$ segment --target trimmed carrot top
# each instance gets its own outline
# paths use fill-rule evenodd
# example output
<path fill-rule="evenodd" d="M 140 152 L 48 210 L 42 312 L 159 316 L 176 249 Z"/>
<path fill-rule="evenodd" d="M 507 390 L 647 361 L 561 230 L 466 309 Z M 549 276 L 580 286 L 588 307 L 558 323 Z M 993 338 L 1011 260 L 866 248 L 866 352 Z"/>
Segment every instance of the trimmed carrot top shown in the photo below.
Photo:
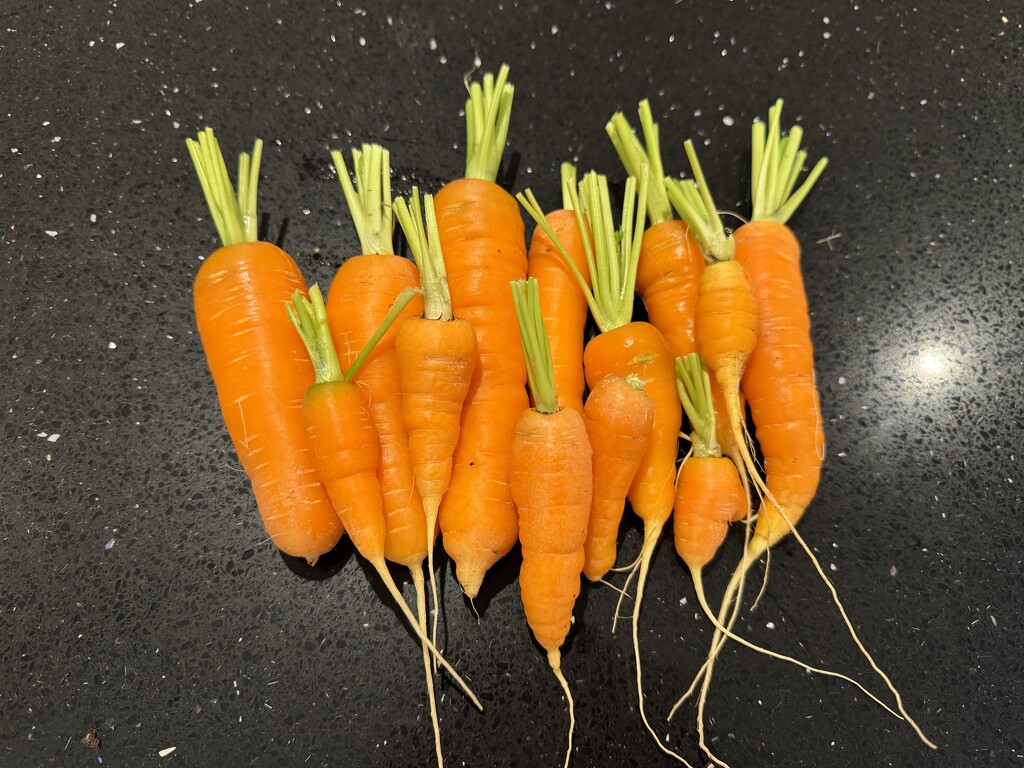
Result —
<path fill-rule="evenodd" d="M 698 353 L 694 352 L 684 357 L 675 357 L 675 364 L 677 386 L 682 406 L 686 413 L 692 429 L 691 436 L 694 457 L 700 458 L 713 457 L 717 458 L 722 455 L 716 435 L 716 424 L 710 377 Z"/>
<path fill-rule="evenodd" d="M 638 178 L 649 176 L 649 188 L 647 200 L 648 225 L 653 226 L 673 219 L 673 212 L 664 188 L 665 177 L 661 155 L 659 129 L 653 118 L 649 101 L 645 99 L 639 103 L 638 111 L 644 139 L 643 144 L 621 111 L 615 113 L 606 125 L 606 130 L 627 173 Z"/>
<path fill-rule="evenodd" d="M 361 149 L 351 149 L 355 180 L 354 187 L 342 153 L 337 150 L 332 151 L 331 155 L 361 246 L 362 254 L 394 255 L 393 236 L 395 223 L 393 217 L 390 172 L 390 152 L 379 145 L 373 144 L 363 144 Z"/>
<path fill-rule="evenodd" d="M 559 411 L 552 358 L 549 341 L 541 316 L 539 288 L 536 278 L 511 281 L 511 288 L 518 321 L 520 337 L 526 361 L 529 384 L 536 406 L 536 410 L 544 414 L 552 414 Z"/>
<path fill-rule="evenodd" d="M 445 264 L 442 254 L 438 229 L 432 195 L 424 195 L 422 207 L 418 187 L 413 187 L 409 205 L 402 197 L 394 200 L 394 209 L 408 242 L 420 275 L 424 305 L 424 317 L 429 319 L 450 320 L 454 317 Z M 424 228 L 424 212 L 426 223 Z"/>
<path fill-rule="evenodd" d="M 237 190 L 233 188 L 223 155 L 212 128 L 207 128 L 198 135 L 196 140 L 186 138 L 186 143 L 209 209 L 223 245 L 227 246 L 244 242 L 256 242 L 258 229 L 257 206 L 257 190 L 263 142 L 259 138 L 254 141 L 252 155 L 240 152 L 239 159 Z"/>
<path fill-rule="evenodd" d="M 731 260 L 735 252 L 735 246 L 731 232 L 726 231 L 718 214 L 691 140 L 687 140 L 684 145 L 694 176 L 692 180 L 666 179 L 664 183 L 668 196 L 676 210 L 687 225 L 701 248 L 708 264 Z"/>
<path fill-rule="evenodd" d="M 492 73 L 485 74 L 480 82 L 466 83 L 469 94 L 466 104 L 467 148 L 465 177 L 495 182 L 508 133 L 514 89 L 507 81 L 509 70 L 508 65 L 502 65 L 496 78 Z"/>
<path fill-rule="evenodd" d="M 753 207 L 752 220 L 771 220 L 781 224 L 786 223 L 806 197 L 827 165 L 827 158 L 821 158 L 807 176 L 799 188 L 794 191 L 798 179 L 808 155 L 807 151 L 799 149 L 803 130 L 798 126 L 793 126 L 785 137 L 781 135 L 781 115 L 783 100 L 779 98 L 769 110 L 768 125 L 760 121 L 753 123 L 752 134 L 751 190 Z"/>

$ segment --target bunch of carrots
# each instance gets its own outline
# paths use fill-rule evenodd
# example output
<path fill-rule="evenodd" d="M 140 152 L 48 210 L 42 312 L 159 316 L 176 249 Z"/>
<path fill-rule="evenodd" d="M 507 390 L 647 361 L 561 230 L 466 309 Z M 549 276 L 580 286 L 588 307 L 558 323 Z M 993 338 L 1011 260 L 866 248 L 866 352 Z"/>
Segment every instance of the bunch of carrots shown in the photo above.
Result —
<path fill-rule="evenodd" d="M 432 194 L 392 197 L 389 152 L 376 144 L 353 149 L 351 171 L 340 151 L 331 155 L 363 253 L 343 261 L 324 299 L 286 252 L 255 237 L 261 142 L 241 157 L 235 186 L 211 129 L 187 145 L 223 246 L 204 261 L 193 286 L 197 323 L 229 434 L 249 478 L 268 534 L 282 552 L 314 563 L 346 534 L 382 580 L 420 642 L 439 767 L 444 761 L 433 679 L 442 666 L 478 708 L 479 700 L 437 649 L 438 598 L 433 554 L 439 533 L 466 596 L 475 598 L 490 568 L 521 543 L 521 593 L 526 620 L 569 702 L 567 767 L 573 755 L 574 705 L 560 659 L 583 578 L 606 585 L 610 573 L 628 571 L 622 594 L 637 580 L 632 623 L 638 704 L 642 722 L 663 752 L 686 764 L 651 724 L 644 707 L 638 627 L 645 580 L 664 529 L 670 523 L 677 553 L 692 575 L 696 597 L 716 630 L 705 664 L 677 706 L 699 690 L 697 727 L 700 749 L 723 767 L 704 739 L 704 712 L 715 662 L 727 638 L 799 666 L 849 681 L 925 737 L 904 707 L 897 690 L 859 642 L 834 588 L 796 527 L 816 493 L 825 447 L 797 238 L 786 224 L 824 171 L 823 159 L 800 181 L 807 156 L 798 127 L 782 131 L 780 100 L 752 128 L 750 219 L 732 233 L 720 218 L 692 144 L 684 144 L 693 178 L 672 178 L 663 171 L 660 136 L 648 102 L 639 103 L 640 133 L 619 112 L 606 125 L 628 177 L 621 200 L 613 201 L 606 175 L 561 166 L 562 209 L 545 215 L 530 189 L 517 196 L 536 226 L 528 249 L 518 200 L 497 184 L 514 94 L 506 67 L 468 86 L 466 175 Z M 895 697 L 895 711 L 855 681 L 755 646 L 733 632 L 750 569 L 790 533 L 811 558 L 860 649 Z M 741 524 L 745 547 L 716 612 L 709 604 L 701 578 L 734 524 Z M 616 569 L 619 528 L 627 505 L 644 521 L 643 543 L 634 561 Z M 389 573 L 388 562 L 408 568 L 416 595 L 414 612 Z M 413 259 L 394 250 L 396 219 Z M 636 295 L 646 307 L 646 321 L 634 321 Z M 432 597 L 434 622 L 428 623 L 427 583 Z"/>

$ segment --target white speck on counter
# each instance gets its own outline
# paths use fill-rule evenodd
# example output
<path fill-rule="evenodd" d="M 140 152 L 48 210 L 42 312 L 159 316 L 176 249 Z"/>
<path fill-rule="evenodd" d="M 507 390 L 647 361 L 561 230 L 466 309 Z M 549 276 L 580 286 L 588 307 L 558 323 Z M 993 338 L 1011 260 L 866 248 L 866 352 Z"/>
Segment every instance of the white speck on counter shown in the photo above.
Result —
<path fill-rule="evenodd" d="M 558 34 L 559 29 L 558 28 L 557 24 L 552 24 L 551 29 L 551 34 L 553 35 Z"/>
<path fill-rule="evenodd" d="M 45 230 L 45 234 L 51 237 L 55 237 L 58 235 L 58 231 L 54 230 Z"/>
<path fill-rule="evenodd" d="M 830 563 L 829 567 L 830 571 L 835 572 L 839 569 L 837 567 L 834 563 Z"/>
<path fill-rule="evenodd" d="M 170 747 L 162 749 L 158 752 L 159 757 L 164 758 L 172 754 L 176 749 L 176 747 Z"/>
<path fill-rule="evenodd" d="M 118 50 L 122 49 L 125 45 L 125 43 L 123 42 L 119 42 L 115 43 L 115 49 Z"/>
<path fill-rule="evenodd" d="M 89 219 L 91 223 L 96 223 L 97 219 L 97 218 L 96 214 L 90 214 Z"/>
<path fill-rule="evenodd" d="M 110 551 L 115 545 L 115 539 L 111 538 L 113 539 L 108 540 L 104 546 L 104 550 L 106 551 Z"/>
<path fill-rule="evenodd" d="M 722 121 L 725 126 L 730 127 L 735 124 L 735 120 L 732 116 L 726 115 L 722 117 Z"/>
<path fill-rule="evenodd" d="M 61 437 L 60 433 L 53 433 L 46 438 L 49 443 L 55 443 Z"/>
<path fill-rule="evenodd" d="M 895 577 L 897 574 L 897 568 L 895 565 L 891 565 L 889 573 L 890 577 Z"/>
<path fill-rule="evenodd" d="M 108 349 L 116 349 L 117 347 L 116 343 L 112 341 L 108 343 Z"/>
<path fill-rule="evenodd" d="M 838 379 L 838 384 L 843 385 L 845 385 L 847 381 L 845 376 L 840 376 Z"/>
<path fill-rule="evenodd" d="M 765 624 L 766 628 L 770 630 L 775 630 L 775 623 L 770 621 Z"/>

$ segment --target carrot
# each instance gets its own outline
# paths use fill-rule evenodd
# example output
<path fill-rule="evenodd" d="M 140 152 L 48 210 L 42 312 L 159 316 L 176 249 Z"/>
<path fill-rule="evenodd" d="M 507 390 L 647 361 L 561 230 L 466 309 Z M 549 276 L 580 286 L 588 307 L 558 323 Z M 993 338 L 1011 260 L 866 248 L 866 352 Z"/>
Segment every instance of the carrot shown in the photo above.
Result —
<path fill-rule="evenodd" d="M 531 391 L 536 405 L 523 411 L 515 422 L 511 446 L 510 481 L 512 495 L 519 511 L 522 558 L 520 577 L 521 596 L 527 621 L 538 643 L 546 651 L 549 664 L 566 695 L 569 706 L 570 722 L 565 767 L 570 763 L 575 720 L 573 699 L 561 668 L 561 647 L 570 629 L 573 608 L 580 591 L 580 580 L 584 559 L 584 546 L 593 490 L 592 451 L 582 416 L 572 408 L 560 407 L 552 355 L 541 312 L 537 279 L 512 281 L 511 285 Z"/>
<path fill-rule="evenodd" d="M 508 67 L 503 65 L 496 78 L 489 74 L 471 85 L 466 108 L 467 132 L 466 177 L 449 183 L 438 192 L 435 201 L 440 243 L 445 259 L 453 313 L 470 322 L 476 334 L 478 357 L 470 391 L 461 416 L 461 431 L 453 462 L 451 481 L 439 508 L 444 548 L 455 563 L 457 579 L 471 601 L 477 595 L 486 571 L 513 548 L 518 538 L 518 522 L 509 487 L 509 444 L 515 419 L 528 405 L 525 363 L 517 341 L 515 313 L 508 285 L 511 280 L 525 278 L 527 269 L 523 221 L 514 199 L 494 182 L 507 134 L 514 88 L 507 83 Z"/>
<path fill-rule="evenodd" d="M 653 118 L 649 100 L 640 101 L 638 110 L 643 139 L 642 143 L 622 112 L 616 112 L 605 127 L 627 173 L 636 176 L 647 174 L 651 181 L 647 200 L 648 226 L 643 235 L 637 270 L 636 287 L 647 311 L 649 321 L 663 333 L 674 357 L 683 357 L 697 350 L 696 327 L 696 308 L 700 282 L 705 265 L 702 249 L 685 221 L 675 218 L 665 185 L 659 127 Z M 747 509 L 739 513 L 741 518 L 750 510 L 750 491 L 746 468 L 726 417 L 725 402 L 717 381 L 712 380 L 712 389 L 717 418 L 718 432 L 716 436 L 723 453 L 731 458 L 737 466 L 748 498 Z"/>
<path fill-rule="evenodd" d="M 322 485 L 316 479 L 301 420 L 301 399 L 314 376 L 303 364 L 304 352 L 282 310 L 295 290 L 305 290 L 305 281 L 292 258 L 275 245 L 257 241 L 256 199 L 262 141 L 256 140 L 252 155 L 240 155 L 237 195 L 233 189 L 221 151 L 211 128 L 186 142 L 208 205 L 223 245 L 203 262 L 193 285 L 196 321 L 229 435 L 250 482 L 268 535 L 282 552 L 314 562 L 335 546 L 345 532 Z"/>
<path fill-rule="evenodd" d="M 644 382 L 635 375 L 625 377 L 609 374 L 596 382 L 589 393 L 584 409 L 584 422 L 594 451 L 593 460 L 594 492 L 585 547 L 584 575 L 593 582 L 601 580 L 615 563 L 618 532 L 623 514 L 626 495 L 647 450 L 653 424 L 653 405 L 644 390 Z"/>
<path fill-rule="evenodd" d="M 646 578 L 654 552 L 673 507 L 675 468 L 682 411 L 675 383 L 674 362 L 663 335 L 647 322 L 632 322 L 636 268 L 645 216 L 648 175 L 626 180 L 620 230 L 614 228 L 606 177 L 588 172 L 580 187 L 581 205 L 574 200 L 574 209 L 587 215 L 591 236 L 584 239 L 593 287 L 587 288 L 568 256 L 566 260 L 579 282 L 600 332 L 585 346 L 584 369 L 588 385 L 593 389 L 606 375 L 635 376 L 644 382 L 644 390 L 652 404 L 653 419 L 648 446 L 626 495 L 632 507 L 644 522 L 644 541 L 633 573 L 638 573 L 636 605 L 632 618 L 639 709 L 645 726 L 663 752 L 685 763 L 676 753 L 664 746 L 648 722 L 645 711 L 639 650 L 639 618 Z M 538 225 L 550 229 L 535 198 L 528 189 L 518 197 Z M 595 444 L 594 452 L 611 451 L 615 449 Z M 547 235 L 564 251 L 556 235 L 550 230 Z"/>
<path fill-rule="evenodd" d="M 453 456 L 460 433 L 460 418 L 477 362 L 477 341 L 473 328 L 467 320 L 454 317 L 439 238 L 433 198 L 427 194 L 421 208 L 418 188 L 413 187 L 411 209 L 401 197 L 395 201 L 395 210 L 420 272 L 424 299 L 423 316 L 403 319 L 396 342 L 403 417 L 407 428 L 414 475 L 422 498 L 426 521 L 428 567 L 435 608 L 434 636 L 439 610 L 433 560 L 434 541 L 440 503 L 449 486 L 452 473 Z"/>
<path fill-rule="evenodd" d="M 400 296 L 377 332 L 347 371 L 343 373 L 332 341 L 324 304 L 318 286 L 314 285 L 307 300 L 297 291 L 288 310 L 288 315 L 307 349 L 315 374 L 315 384 L 307 390 L 302 403 L 302 414 L 308 443 L 314 458 L 317 477 L 324 485 L 358 552 L 373 566 L 415 633 L 476 706 L 482 710 L 482 705 L 462 679 L 435 647 L 403 598 L 388 569 L 384 554 L 386 530 L 382 492 L 377 478 L 378 440 L 364 395 L 353 379 L 373 347 L 415 295 L 414 289 L 407 289 L 404 296 Z"/>
<path fill-rule="evenodd" d="M 583 415 L 583 397 L 585 386 L 583 367 L 584 332 L 588 314 L 587 302 L 573 274 L 542 227 L 536 227 L 529 247 L 527 276 L 536 278 L 539 290 L 541 315 L 548 335 L 557 392 L 562 406 L 572 408 Z M 564 191 L 566 186 L 576 187 L 576 169 L 570 163 L 562 163 L 561 170 L 563 193 L 563 208 L 547 215 L 548 222 L 569 254 L 585 281 L 589 285 L 589 271 L 582 239 L 570 198 Z"/>
<path fill-rule="evenodd" d="M 360 351 L 366 347 L 403 289 L 419 287 L 419 276 L 414 263 L 393 253 L 394 223 L 390 182 L 390 153 L 380 145 L 366 144 L 351 151 L 355 178 L 354 186 L 341 151 L 330 153 L 360 242 L 362 254 L 347 259 L 339 268 L 331 284 L 326 307 L 332 338 L 342 369 L 351 367 Z M 384 555 L 387 560 L 408 567 L 416 593 L 417 612 L 421 629 L 426 629 L 427 615 L 422 568 L 433 542 L 427 535 L 425 510 L 415 480 L 407 432 L 402 413 L 402 400 L 395 343 L 397 328 L 393 325 L 382 335 L 352 380 L 363 388 L 380 447 L 376 474 L 381 486 L 386 527 Z M 436 709 L 429 651 L 425 644 L 423 648 L 431 710 Z M 418 295 L 404 308 L 402 316 L 422 315 L 422 298 Z M 439 766 L 443 762 L 439 729 L 435 727 L 435 748 Z M 436 630 L 431 637 L 436 642 Z"/>

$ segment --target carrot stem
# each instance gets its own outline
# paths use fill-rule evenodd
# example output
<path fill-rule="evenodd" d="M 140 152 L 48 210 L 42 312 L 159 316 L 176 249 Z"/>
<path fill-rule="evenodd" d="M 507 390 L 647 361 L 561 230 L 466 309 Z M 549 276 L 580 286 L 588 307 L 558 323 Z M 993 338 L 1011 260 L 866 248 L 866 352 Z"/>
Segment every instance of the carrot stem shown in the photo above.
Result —
<path fill-rule="evenodd" d="M 351 149 L 355 181 L 353 185 L 343 154 L 337 150 L 332 151 L 331 155 L 351 217 L 359 238 L 362 253 L 386 255 L 394 253 L 393 242 L 394 223 L 390 175 L 390 152 L 378 144 L 363 144 L 361 149 Z"/>
<path fill-rule="evenodd" d="M 699 353 L 691 353 L 684 358 L 675 357 L 676 381 L 681 403 L 692 427 L 691 440 L 694 456 L 700 458 L 721 456 L 721 449 L 716 437 L 716 423 L 709 375 L 701 360 Z"/>
<path fill-rule="evenodd" d="M 450 321 L 453 317 L 452 306 L 445 264 L 442 254 L 432 195 L 424 195 L 422 206 L 418 187 L 413 186 L 409 205 L 403 198 L 394 199 L 394 210 L 407 239 L 420 274 L 424 303 L 424 318 Z M 424 228 L 424 213 L 426 218 L 426 225 Z"/>
<path fill-rule="evenodd" d="M 511 281 L 512 296 L 518 322 L 520 337 L 526 363 L 529 384 L 538 412 L 546 414 L 554 414 L 559 410 L 550 345 L 541 314 L 539 289 L 536 277 L 525 280 L 517 280 Z"/>
<path fill-rule="evenodd" d="M 232 186 L 224 158 L 212 128 L 206 128 L 197 135 L 197 139 L 186 139 L 186 144 L 220 239 L 225 246 L 243 242 L 256 242 L 258 229 L 257 208 L 258 179 L 263 145 L 260 139 L 255 140 L 251 156 L 245 153 L 240 153 L 237 189 Z"/>
<path fill-rule="evenodd" d="M 481 179 L 494 182 L 499 169 L 508 133 L 514 89 L 507 81 L 509 70 L 508 65 L 502 65 L 496 78 L 492 73 L 484 74 L 482 82 L 465 83 L 469 94 L 465 108 L 467 131 L 466 178 Z"/>
<path fill-rule="evenodd" d="M 666 194 L 664 174 L 660 145 L 659 129 L 653 118 L 649 101 L 645 99 L 639 103 L 638 111 L 644 139 L 643 145 L 622 112 L 616 112 L 606 125 L 606 131 L 628 175 L 638 178 L 647 176 L 649 184 L 649 192 L 646 202 L 649 224 L 653 225 L 671 220 L 673 216 L 672 207 Z"/>
<path fill-rule="evenodd" d="M 576 189 L 578 185 L 577 170 L 574 164 L 567 162 L 563 162 L 560 167 L 560 178 L 562 193 L 562 208 L 565 210 L 573 210 L 573 203 L 571 191 Z"/>
<path fill-rule="evenodd" d="M 708 263 L 731 260 L 735 251 L 735 246 L 731 234 L 726 232 L 719 216 L 691 140 L 687 140 L 684 145 L 694 176 L 694 180 L 678 180 L 670 179 L 665 182 L 668 195 L 680 216 L 691 230 L 702 250 Z"/>
<path fill-rule="evenodd" d="M 314 284 L 309 290 L 309 300 L 303 297 L 300 291 L 296 290 L 292 297 L 292 303 L 286 306 L 288 315 L 300 336 L 305 346 L 314 369 L 316 384 L 345 380 L 332 338 L 323 297 L 318 284 Z"/>

